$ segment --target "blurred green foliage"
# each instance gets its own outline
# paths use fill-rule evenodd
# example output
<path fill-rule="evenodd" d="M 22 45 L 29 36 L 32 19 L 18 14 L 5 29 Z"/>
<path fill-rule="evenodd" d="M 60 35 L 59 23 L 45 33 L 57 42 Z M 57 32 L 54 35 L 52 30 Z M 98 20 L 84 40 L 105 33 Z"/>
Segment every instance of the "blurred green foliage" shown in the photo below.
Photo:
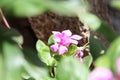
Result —
<path fill-rule="evenodd" d="M 87 56 L 86 56 L 83 58 L 83 62 L 87 68 L 90 68 L 93 61 L 93 58 L 91 54 Z"/>
<path fill-rule="evenodd" d="M 78 61 L 79 60 L 72 58 L 74 57 L 69 57 L 62 59 L 56 70 L 56 76 L 57 80 L 87 80 L 88 78 L 89 71 L 87 67 L 83 64 Z"/>
<path fill-rule="evenodd" d="M 0 0 L 0 8 L 4 9 L 7 13 L 8 14 L 13 14 L 20 17 L 36 16 L 37 15 L 43 13 L 47 11 L 51 11 L 61 15 L 74 16 L 78 16 L 80 20 L 83 24 L 88 26 L 91 30 L 95 31 L 104 36 L 104 37 L 107 41 L 111 43 L 109 48 L 107 49 L 104 47 L 102 42 L 97 38 L 93 36 L 90 37 L 90 55 L 83 58 L 83 65 L 82 63 L 80 64 L 76 59 L 69 57 L 63 57 L 63 60 L 62 58 L 55 55 L 53 59 L 52 54 L 50 52 L 49 47 L 45 45 L 42 41 L 38 40 L 36 47 L 38 52 L 38 54 L 36 54 L 37 52 L 33 52 L 29 49 L 23 48 L 21 48 L 17 45 L 23 43 L 23 37 L 14 29 L 8 29 L 4 27 L 0 27 L 0 80 L 87 80 L 89 74 L 89 70 L 88 69 L 91 65 L 92 61 L 92 57 L 95 62 L 95 66 L 98 67 L 100 66 L 109 68 L 116 72 L 116 68 L 115 63 L 116 59 L 120 56 L 120 39 L 119 37 L 110 26 L 102 21 L 96 16 L 95 15 L 90 13 L 88 7 L 89 9 L 89 6 L 86 0 L 23 0 L 25 1 L 19 0 Z M 119 9 L 120 9 L 120 1 L 118 0 L 113 0 L 111 4 L 115 7 Z M 53 65 L 56 73 L 53 79 L 49 73 L 49 68 L 53 68 Z M 76 52 L 76 46 L 72 45 L 71 47 L 72 51 L 70 51 L 70 56 L 75 50 Z M 50 45 L 54 42 L 51 35 L 48 41 L 48 45 Z M 55 61 L 54 58 L 58 61 L 60 60 L 60 63 L 57 64 L 57 68 L 54 64 Z M 100 55 L 104 53 L 104 55 Z M 45 65 L 47 64 L 48 66 Z"/>
<path fill-rule="evenodd" d="M 85 13 L 79 13 L 78 15 L 81 21 L 86 25 L 93 31 L 95 31 L 100 34 L 104 36 L 104 38 L 110 42 L 111 42 L 118 37 L 118 36 L 114 30 L 113 31 L 112 27 L 101 20 L 96 16 L 88 12 L 83 12 Z"/>
<path fill-rule="evenodd" d="M 29 49 L 28 48 L 26 52 L 26 50 L 22 50 L 18 45 L 19 43 L 23 42 L 22 36 L 14 29 L 8 29 L 5 27 L 0 27 L 0 32 L 4 33 L 6 34 L 0 34 L 0 80 L 22 80 L 25 76 L 21 75 L 23 74 L 27 74 L 26 75 L 31 77 L 37 80 L 44 80 L 42 79 L 46 80 L 46 78 L 50 78 L 48 73 L 48 69 L 47 71 L 46 67 L 42 67 L 45 66 L 41 64 L 44 64 L 37 58 L 36 54 L 31 52 L 32 53 L 29 53 Z M 35 60 L 34 63 L 27 59 L 28 55 L 26 54 L 29 54 L 29 59 L 33 60 L 38 59 L 36 63 L 36 66 L 35 64 Z M 25 55 L 24 53 L 25 51 Z M 31 55 L 33 56 L 30 56 Z"/>
<path fill-rule="evenodd" d="M 115 72 L 117 72 L 116 64 L 116 60 L 117 60 L 119 56 L 120 58 L 120 37 L 119 37 L 113 41 L 110 46 L 107 50 L 104 56 L 99 57 L 96 61 L 95 63 L 97 67 L 101 66 L 102 67 L 106 67 L 113 70 Z"/>
<path fill-rule="evenodd" d="M 86 1 L 82 0 L 23 0 L 25 1 L 19 0 L 0 0 L 0 7 L 3 8 L 8 11 L 13 13 L 17 16 L 32 16 L 37 15 L 44 12 L 48 10 L 51 11 L 52 11 L 58 14 L 62 14 L 63 16 L 63 14 L 68 16 L 69 15 L 76 15 L 77 10 L 82 9 L 83 9 L 83 10 L 87 8 L 87 5 Z"/>
<path fill-rule="evenodd" d="M 97 36 L 92 36 L 91 34 L 90 39 L 90 51 L 92 54 L 94 60 L 95 60 L 100 56 L 104 55 L 106 51 L 106 48 L 105 47 L 98 38 Z"/>
<path fill-rule="evenodd" d="M 120 0 L 112 0 L 111 2 L 112 6 L 120 10 Z"/>

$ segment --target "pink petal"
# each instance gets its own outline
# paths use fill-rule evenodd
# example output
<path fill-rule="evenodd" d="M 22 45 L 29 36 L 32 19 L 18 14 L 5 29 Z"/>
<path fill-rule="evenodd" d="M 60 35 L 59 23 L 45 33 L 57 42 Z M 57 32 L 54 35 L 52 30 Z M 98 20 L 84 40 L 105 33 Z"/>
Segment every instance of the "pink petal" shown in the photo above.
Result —
<path fill-rule="evenodd" d="M 119 57 L 116 62 L 116 65 L 119 72 L 120 72 L 120 57 Z"/>
<path fill-rule="evenodd" d="M 70 37 L 73 39 L 78 40 L 82 39 L 82 37 L 78 35 L 74 35 Z"/>
<path fill-rule="evenodd" d="M 61 39 L 58 35 L 54 35 L 54 41 L 56 42 L 60 42 L 61 40 Z"/>
<path fill-rule="evenodd" d="M 116 62 L 117 70 L 117 76 L 118 80 L 120 80 L 120 57 L 119 57 Z"/>
<path fill-rule="evenodd" d="M 78 49 L 75 54 L 74 56 L 79 59 L 80 62 L 82 62 L 82 57 L 84 54 L 81 50 L 81 48 L 79 46 Z"/>
<path fill-rule="evenodd" d="M 82 62 L 83 62 L 83 60 L 80 56 L 79 61 Z"/>
<path fill-rule="evenodd" d="M 53 44 L 55 45 L 51 45 L 50 48 L 53 52 L 57 52 L 58 48 L 58 44 Z"/>
<path fill-rule="evenodd" d="M 80 52 L 80 56 L 83 57 L 84 54 L 81 50 Z"/>
<path fill-rule="evenodd" d="M 52 31 L 52 32 L 54 36 L 54 41 L 56 42 L 60 42 L 61 39 L 60 38 L 61 33 L 57 31 Z"/>
<path fill-rule="evenodd" d="M 84 54 L 82 50 L 81 52 L 82 48 L 83 47 L 78 47 L 78 49 L 77 53 L 81 54 L 80 55 L 81 58 Z"/>
<path fill-rule="evenodd" d="M 101 68 L 97 68 L 92 71 L 90 75 L 89 80 L 115 80 L 113 78 L 113 74 L 112 73 L 109 69 L 100 67 Z"/>
<path fill-rule="evenodd" d="M 70 43 L 72 43 L 77 45 L 78 43 L 78 41 L 76 40 L 72 40 L 71 38 Z"/>
<path fill-rule="evenodd" d="M 53 31 L 51 32 L 55 35 L 56 34 L 60 34 L 60 32 L 58 31 Z"/>
<path fill-rule="evenodd" d="M 66 47 L 61 45 L 58 50 L 59 55 L 61 55 L 67 52 L 68 50 Z"/>
<path fill-rule="evenodd" d="M 63 45 L 65 46 L 69 46 L 71 44 L 70 40 L 71 41 L 70 37 L 64 37 L 62 40 Z"/>
<path fill-rule="evenodd" d="M 65 34 L 67 36 L 71 36 L 72 34 L 70 30 L 66 30 L 62 31 L 62 34 Z"/>
<path fill-rule="evenodd" d="M 118 80 L 120 80 L 120 73 L 118 73 L 117 76 Z"/>

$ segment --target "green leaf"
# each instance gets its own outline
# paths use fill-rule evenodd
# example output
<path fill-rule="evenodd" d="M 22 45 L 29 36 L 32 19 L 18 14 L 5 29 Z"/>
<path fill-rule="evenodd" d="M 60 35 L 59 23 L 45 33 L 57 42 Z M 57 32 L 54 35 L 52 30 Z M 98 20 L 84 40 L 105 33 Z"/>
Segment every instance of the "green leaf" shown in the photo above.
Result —
<path fill-rule="evenodd" d="M 116 61 L 119 56 L 120 58 L 120 37 L 118 38 L 112 42 L 106 53 L 106 56 L 109 57 L 111 64 L 112 69 L 115 71 L 116 71 Z"/>
<path fill-rule="evenodd" d="M 110 42 L 114 41 L 118 36 L 116 32 L 112 29 L 113 28 L 104 22 L 103 21 L 100 27 L 96 32 L 97 32 L 102 35 L 104 36 L 104 38 Z"/>
<path fill-rule="evenodd" d="M 4 79 L 3 75 L 4 77 L 3 70 L 4 72 L 3 68 L 4 70 L 3 65 L 3 57 L 1 51 L 0 52 L 0 79 L 3 80 Z"/>
<path fill-rule="evenodd" d="M 55 36 L 51 35 L 48 40 L 48 44 L 49 46 L 53 44 L 54 42 L 55 44 L 54 38 L 53 40 L 54 37 Z"/>
<path fill-rule="evenodd" d="M 44 12 L 46 9 L 44 6 L 45 2 L 45 1 L 41 0 L 26 0 L 22 1 L 20 0 L 16 0 L 14 3 L 14 8 L 13 6 L 14 12 L 17 16 L 32 16 L 37 15 Z M 41 3 L 43 3 L 44 1 L 44 4 Z M 21 7 L 21 5 L 22 5 L 22 6 Z"/>
<path fill-rule="evenodd" d="M 23 70 L 21 75 L 24 80 L 31 80 L 32 77 L 25 71 L 24 72 Z M 34 80 L 34 79 L 33 78 L 33 80 Z"/>
<path fill-rule="evenodd" d="M 65 56 L 61 56 L 57 54 L 58 55 L 54 55 L 54 57 L 56 61 L 60 61 L 62 57 L 63 57 Z"/>
<path fill-rule="evenodd" d="M 119 41 L 120 43 L 120 37 L 118 38 L 112 42 L 105 55 L 103 56 L 102 56 L 96 60 L 95 65 L 98 66 L 106 67 L 111 69 L 115 72 L 117 72 L 116 68 L 117 70 L 116 65 L 116 61 L 119 56 L 120 58 L 120 46 Z"/>
<path fill-rule="evenodd" d="M 0 7 L 6 7 L 4 8 L 12 7 L 12 6 L 14 2 L 13 0 L 0 0 Z"/>
<path fill-rule="evenodd" d="M 120 10 L 120 1 L 118 0 L 112 0 L 111 5 L 112 3 L 112 6 Z"/>
<path fill-rule="evenodd" d="M 18 16 L 34 16 L 42 13 L 46 11 L 47 10 L 48 10 L 61 15 L 67 15 L 68 17 L 68 15 L 72 16 L 77 14 L 75 13 L 79 11 L 77 10 L 84 10 L 88 9 L 88 5 L 87 1 L 83 0 L 23 0 L 25 1 L 17 0 L 0 0 L 0 7 L 4 8 L 6 10 L 11 12 L 12 13 L 13 13 Z M 48 4 L 49 2 L 49 6 Z"/>
<path fill-rule="evenodd" d="M 5 41 L 4 41 L 2 45 L 3 45 L 2 49 L 4 57 L 3 56 L 4 61 L 3 59 L 4 63 L 4 70 L 3 68 L 4 74 L 3 72 L 4 76 L 3 78 L 5 78 L 2 80 L 21 80 L 21 70 L 23 62 L 23 58 L 21 50 L 18 48 L 17 44 L 12 43 Z"/>
<path fill-rule="evenodd" d="M 67 58 L 63 58 L 59 64 L 56 70 L 56 76 L 57 80 L 87 80 L 88 78 L 89 71 L 88 71 L 87 67 L 83 64 L 82 64 L 76 59 L 72 57 L 65 57 Z"/>
<path fill-rule="evenodd" d="M 80 13 L 79 16 L 80 19 L 83 23 L 88 25 L 91 30 L 95 31 L 100 28 L 101 22 L 101 20 L 96 16 L 90 13 L 86 12 L 82 13 Z"/>
<path fill-rule="evenodd" d="M 104 54 L 106 50 L 102 43 L 100 41 L 97 36 L 90 36 L 90 52 L 93 57 L 94 60 L 96 60 L 96 59 Z"/>
<path fill-rule="evenodd" d="M 51 4 L 47 5 L 50 10 L 58 14 L 63 15 L 71 16 L 72 15 L 76 15 L 76 13 L 79 8 L 79 10 L 83 9 L 81 10 L 86 10 L 88 7 L 88 3 L 87 5 L 86 1 L 80 0 L 53 0 L 49 1 L 49 0 L 47 1 Z"/>
<path fill-rule="evenodd" d="M 27 61 L 37 66 L 42 67 L 46 67 L 46 66 L 40 59 L 37 54 L 37 52 L 30 48 L 23 48 L 24 57 L 26 60 Z"/>
<path fill-rule="evenodd" d="M 119 55 L 120 57 L 120 52 L 119 54 L 120 50 L 120 43 L 119 45 L 120 41 L 120 37 L 117 38 L 117 39 L 112 42 L 106 53 L 106 55 L 110 57 L 112 59 L 116 59 Z"/>
<path fill-rule="evenodd" d="M 87 55 L 89 56 L 85 56 L 83 59 L 83 63 L 89 68 L 91 66 L 93 59 L 91 55 Z"/>
<path fill-rule="evenodd" d="M 39 67 L 27 62 L 28 61 L 24 61 L 24 64 L 23 65 L 25 70 L 30 76 L 36 80 L 46 80 L 47 78 L 48 76 L 49 78 L 48 69 L 46 68 Z"/>
<path fill-rule="evenodd" d="M 77 50 L 78 49 L 76 45 L 73 44 L 71 45 L 70 46 L 67 53 L 64 55 L 70 56 L 74 54 Z"/>
<path fill-rule="evenodd" d="M 99 57 L 95 62 L 95 66 L 98 67 L 105 67 L 110 69 L 111 67 L 111 63 L 109 57 L 108 57 L 106 55 Z"/>
<path fill-rule="evenodd" d="M 51 58 L 50 51 L 49 47 L 44 44 L 41 40 L 38 40 L 36 44 L 36 46 L 38 53 L 39 57 L 46 65 L 50 66 L 54 65 L 55 61 L 55 60 L 52 56 Z"/>
<path fill-rule="evenodd" d="M 10 40 L 11 42 L 11 40 L 19 44 L 22 44 L 23 42 L 23 38 L 21 34 L 16 30 L 12 28 L 10 29 L 9 29 L 6 27 L 0 27 L 0 33 L 4 33 L 0 35 L 2 36 L 1 37 L 7 40 Z"/>
<path fill-rule="evenodd" d="M 23 78 L 26 80 L 49 80 L 50 78 L 49 73 L 48 75 L 49 70 L 48 72 L 48 67 L 42 63 L 36 54 L 35 55 L 36 51 L 35 53 L 34 51 L 27 48 L 26 48 L 23 50 L 25 58 L 24 65 L 23 64 L 24 68 L 24 73 L 22 73 Z"/>

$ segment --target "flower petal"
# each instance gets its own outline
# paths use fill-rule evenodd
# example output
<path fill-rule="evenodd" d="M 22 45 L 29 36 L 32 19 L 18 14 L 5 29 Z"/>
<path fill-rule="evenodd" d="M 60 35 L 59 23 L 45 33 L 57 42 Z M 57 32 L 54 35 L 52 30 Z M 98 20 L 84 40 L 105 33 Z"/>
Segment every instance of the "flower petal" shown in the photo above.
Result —
<path fill-rule="evenodd" d="M 113 78 L 113 74 L 112 73 L 109 69 L 100 67 L 101 68 L 97 68 L 92 71 L 90 75 L 89 80 L 115 80 Z"/>
<path fill-rule="evenodd" d="M 82 39 L 82 36 L 76 35 L 71 36 L 72 39 L 78 40 Z"/>
<path fill-rule="evenodd" d="M 77 53 L 81 54 L 80 55 L 81 58 L 84 54 L 82 50 L 82 47 L 78 47 Z"/>
<path fill-rule="evenodd" d="M 60 34 L 60 32 L 58 31 L 53 31 L 51 32 L 55 35 L 56 34 Z"/>
<path fill-rule="evenodd" d="M 60 37 L 61 33 L 57 31 L 52 31 L 52 32 L 54 36 L 54 41 L 56 42 L 60 42 L 61 38 Z"/>
<path fill-rule="evenodd" d="M 80 62 L 82 62 L 82 58 L 84 54 L 81 50 L 81 47 L 78 47 L 78 49 L 75 54 L 74 56 L 79 59 Z"/>
<path fill-rule="evenodd" d="M 116 62 L 116 65 L 119 72 L 120 72 L 120 57 L 119 57 Z"/>
<path fill-rule="evenodd" d="M 83 60 L 80 56 L 79 60 L 82 64 Z"/>
<path fill-rule="evenodd" d="M 51 45 L 50 48 L 53 52 L 57 52 L 58 48 L 58 44 L 53 44 L 55 45 Z"/>
<path fill-rule="evenodd" d="M 69 30 L 65 30 L 61 32 L 63 33 L 61 34 L 65 34 L 67 36 L 71 36 L 72 34 L 73 33 Z"/>
<path fill-rule="evenodd" d="M 62 42 L 64 46 L 69 46 L 71 44 L 71 40 L 70 37 L 64 37 L 64 39 L 62 39 Z"/>
<path fill-rule="evenodd" d="M 59 55 L 61 55 L 67 52 L 68 51 L 67 47 L 61 45 L 58 50 Z"/>
<path fill-rule="evenodd" d="M 72 40 L 71 38 L 70 43 L 72 43 L 77 45 L 78 43 L 78 41 L 76 40 Z"/>

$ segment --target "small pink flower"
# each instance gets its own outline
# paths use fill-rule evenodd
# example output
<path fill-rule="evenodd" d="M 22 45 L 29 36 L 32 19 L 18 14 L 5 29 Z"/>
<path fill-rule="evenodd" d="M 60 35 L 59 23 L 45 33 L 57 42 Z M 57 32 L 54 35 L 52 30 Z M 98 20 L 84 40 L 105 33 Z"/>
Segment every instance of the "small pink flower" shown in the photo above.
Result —
<path fill-rule="evenodd" d="M 70 44 L 76 44 L 77 46 L 78 42 L 77 40 L 83 39 L 82 38 L 82 37 L 78 35 L 72 35 L 71 31 L 69 30 L 65 30 L 61 32 L 61 33 L 57 31 L 52 31 L 54 38 L 55 44 L 51 45 L 50 47 L 53 52 L 57 52 L 58 50 L 59 55 L 61 55 L 67 52 L 68 51 L 67 47 L 68 48 Z M 56 47 L 55 48 L 55 46 L 56 46 Z"/>
<path fill-rule="evenodd" d="M 78 49 L 74 56 L 78 58 L 80 62 L 82 62 L 82 58 L 84 54 L 82 51 L 82 47 L 78 47 Z"/>
<path fill-rule="evenodd" d="M 112 73 L 109 69 L 105 68 L 100 67 L 102 68 L 97 68 L 92 71 L 89 77 L 89 80 L 114 80 L 113 74 Z"/>

